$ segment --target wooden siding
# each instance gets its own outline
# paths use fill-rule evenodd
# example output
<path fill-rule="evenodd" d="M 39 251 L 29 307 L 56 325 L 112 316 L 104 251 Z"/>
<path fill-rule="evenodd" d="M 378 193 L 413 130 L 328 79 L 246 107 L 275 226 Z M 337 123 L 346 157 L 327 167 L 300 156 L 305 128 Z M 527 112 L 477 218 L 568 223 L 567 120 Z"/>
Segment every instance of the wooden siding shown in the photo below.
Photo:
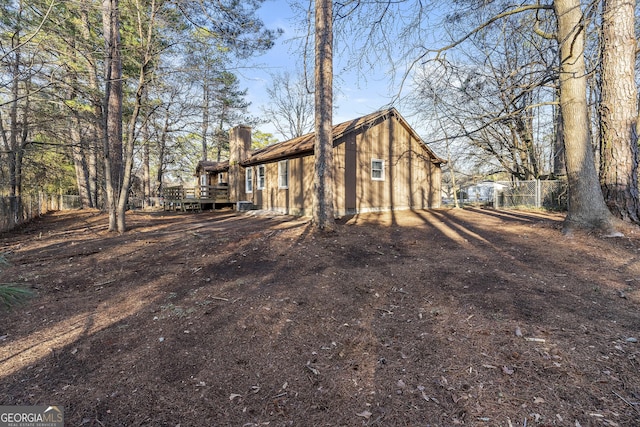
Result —
<path fill-rule="evenodd" d="M 340 136 L 334 143 L 334 189 L 335 211 L 338 216 L 363 212 L 410 209 L 422 209 L 440 207 L 440 166 L 433 162 L 430 152 L 409 128 L 405 126 L 392 114 L 389 119 L 374 123 L 369 127 L 362 127 Z M 311 215 L 313 191 L 313 155 L 308 153 L 299 157 L 289 158 L 289 185 L 287 189 L 278 188 L 278 160 L 265 162 L 265 189 L 257 189 L 257 165 L 253 167 L 254 180 L 254 192 L 245 196 L 258 208 L 294 215 Z M 371 178 L 371 159 L 381 159 L 384 163 L 384 179 L 378 181 Z"/>

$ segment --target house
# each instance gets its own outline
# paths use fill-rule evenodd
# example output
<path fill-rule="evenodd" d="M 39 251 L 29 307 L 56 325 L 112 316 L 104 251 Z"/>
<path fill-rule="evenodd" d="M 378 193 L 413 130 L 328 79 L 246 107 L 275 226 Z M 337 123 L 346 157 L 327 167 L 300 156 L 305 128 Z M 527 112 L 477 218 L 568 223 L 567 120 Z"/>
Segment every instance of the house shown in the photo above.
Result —
<path fill-rule="evenodd" d="M 441 207 L 441 166 L 445 161 L 439 157 L 429 148 L 396 110 L 391 108 L 333 126 L 334 192 L 334 209 L 336 216 L 368 212 L 409 209 L 420 209 Z M 227 186 L 230 203 L 247 202 L 241 205 L 293 215 L 311 215 L 312 210 L 314 165 L 314 134 L 308 134 L 250 152 L 251 128 L 240 126 L 230 130 L 230 157 L 228 162 L 200 162 L 196 172 L 202 186 Z"/>
<path fill-rule="evenodd" d="M 461 188 L 461 192 L 460 197 L 463 203 L 468 202 L 474 203 L 475 202 L 493 203 L 495 195 L 501 192 L 506 186 L 502 184 L 492 181 L 485 181 L 467 186 Z"/>

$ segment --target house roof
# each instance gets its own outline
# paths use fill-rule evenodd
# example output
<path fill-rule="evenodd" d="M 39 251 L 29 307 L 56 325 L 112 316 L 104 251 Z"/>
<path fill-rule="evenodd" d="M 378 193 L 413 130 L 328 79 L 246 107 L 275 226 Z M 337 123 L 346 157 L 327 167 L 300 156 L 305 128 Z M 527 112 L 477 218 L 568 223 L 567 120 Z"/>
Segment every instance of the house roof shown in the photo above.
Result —
<path fill-rule="evenodd" d="M 196 168 L 196 175 L 200 175 L 201 171 L 209 173 L 217 173 L 227 171 L 229 167 L 229 160 L 225 161 L 218 162 L 210 161 L 200 161 Z"/>
<path fill-rule="evenodd" d="M 257 150 L 250 153 L 248 158 L 240 164 L 246 166 L 293 157 L 312 154 L 314 150 L 315 138 L 315 133 L 310 133 L 305 135 L 265 147 Z M 446 161 L 435 154 L 422 140 L 395 108 L 378 111 L 362 117 L 333 126 L 333 132 L 334 146 L 339 138 L 351 132 L 374 125 L 378 122 L 394 116 L 410 133 L 415 139 L 421 142 L 423 147 L 430 157 L 432 162 L 437 164 L 446 163 Z"/>

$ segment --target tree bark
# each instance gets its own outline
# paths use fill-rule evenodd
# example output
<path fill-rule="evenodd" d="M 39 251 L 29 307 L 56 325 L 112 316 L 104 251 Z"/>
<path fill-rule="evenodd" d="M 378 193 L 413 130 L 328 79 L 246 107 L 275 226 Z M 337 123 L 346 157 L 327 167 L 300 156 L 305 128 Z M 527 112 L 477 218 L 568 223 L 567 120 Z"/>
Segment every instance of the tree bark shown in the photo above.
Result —
<path fill-rule="evenodd" d="M 18 102 L 20 98 L 20 63 L 21 57 L 19 48 L 15 52 L 14 62 L 12 65 L 11 102 L 9 117 L 9 183 L 10 191 L 9 196 L 20 196 L 21 188 L 19 184 L 18 173 L 20 166 L 21 156 L 19 156 L 20 150 L 18 139 L 19 126 L 18 121 Z M 19 45 L 20 41 L 19 31 L 16 31 L 14 38 L 14 44 Z"/>
<path fill-rule="evenodd" d="M 103 0 L 103 22 L 106 51 L 105 65 L 106 71 L 105 98 L 104 107 L 104 149 L 107 207 L 109 214 L 109 222 L 108 231 L 118 231 L 118 223 L 124 220 L 117 217 L 124 215 L 124 211 L 120 212 L 118 197 L 121 191 L 121 185 L 123 172 L 122 155 L 122 106 L 123 102 L 121 48 L 120 44 L 118 0 Z"/>
<path fill-rule="evenodd" d="M 143 144 L 142 163 L 143 199 L 143 207 L 146 208 L 151 206 L 151 192 L 150 161 L 150 141 L 149 128 L 146 123 L 143 129 Z"/>
<path fill-rule="evenodd" d="M 332 53 L 333 41 L 332 16 L 332 0 L 315 0 L 315 115 L 314 180 L 313 221 L 317 229 L 328 231 L 333 231 L 335 227 L 333 200 L 333 185 L 334 181 L 332 119 L 332 91 L 333 69 Z"/>
<path fill-rule="evenodd" d="M 85 146 L 80 133 L 80 121 L 73 117 L 68 120 L 70 131 L 70 136 L 72 144 L 72 157 L 73 159 L 77 186 L 81 202 L 82 208 L 92 208 L 93 206 L 90 195 L 89 172 L 85 154 L 86 152 Z"/>
<path fill-rule="evenodd" d="M 161 133 L 160 132 L 158 151 L 157 162 L 156 187 L 155 196 L 161 197 L 163 192 L 163 179 L 165 167 L 165 154 L 167 143 L 167 138 L 169 130 L 170 111 L 168 107 L 165 110 L 164 122 Z"/>
<path fill-rule="evenodd" d="M 209 93 L 209 87 L 206 82 L 203 86 L 203 93 L 202 116 L 202 150 L 201 161 L 208 161 L 208 145 L 207 140 L 209 124 L 209 110 L 210 106 Z"/>
<path fill-rule="evenodd" d="M 636 129 L 637 119 L 637 90 L 635 80 L 636 41 L 634 32 L 635 20 L 634 11 L 635 1 L 617 0 L 603 0 L 603 9 L 601 57 L 601 100 L 599 109 L 601 128 L 600 161 L 600 181 L 606 203 L 613 215 L 626 221 L 639 222 L 640 214 L 640 204 L 638 190 L 638 141 Z"/>
<path fill-rule="evenodd" d="M 558 28 L 557 35 L 560 46 L 560 105 L 563 121 L 566 168 L 569 188 L 568 203 L 568 211 L 564 224 L 564 233 L 571 233 L 575 228 L 598 229 L 608 234 L 614 233 L 612 217 L 605 204 L 598 180 L 594 157 L 590 140 L 586 91 L 587 82 L 584 57 L 585 31 L 582 11 L 579 0 L 554 0 L 554 7 Z"/>
<path fill-rule="evenodd" d="M 89 193 L 92 206 L 98 208 L 104 209 L 105 194 L 103 186 L 98 185 L 103 169 L 100 169 L 100 165 L 104 166 L 104 162 L 101 163 L 102 148 L 101 143 L 102 139 L 99 135 L 104 135 L 103 101 L 98 94 L 102 93 L 101 92 L 97 70 L 95 64 L 98 62 L 91 51 L 87 51 L 77 57 L 84 59 L 86 68 L 88 73 L 88 83 L 91 94 L 90 99 L 95 120 L 88 124 L 89 132 L 86 157 L 89 179 Z M 84 45 L 90 44 L 92 27 L 89 16 L 89 6 L 86 2 L 82 2 L 79 11 L 79 15 L 81 23 L 80 28 L 80 33 Z"/>
<path fill-rule="evenodd" d="M 566 170 L 564 148 L 563 122 L 561 110 L 558 106 L 555 110 L 555 124 L 553 144 L 553 173 L 554 177 L 566 176 Z M 555 91 L 559 94 L 559 90 Z"/>

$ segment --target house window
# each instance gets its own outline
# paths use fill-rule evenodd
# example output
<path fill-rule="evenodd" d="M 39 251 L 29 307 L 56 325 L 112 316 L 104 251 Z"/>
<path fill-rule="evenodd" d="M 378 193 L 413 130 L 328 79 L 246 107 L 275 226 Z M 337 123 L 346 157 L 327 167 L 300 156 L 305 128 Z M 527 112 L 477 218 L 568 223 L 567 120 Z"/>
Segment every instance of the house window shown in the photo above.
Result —
<path fill-rule="evenodd" d="M 265 176 L 266 168 L 264 165 L 261 165 L 257 167 L 257 189 L 262 191 L 265 187 L 266 180 Z"/>
<path fill-rule="evenodd" d="M 223 173 L 219 173 L 218 176 L 218 184 L 220 184 L 224 183 L 224 175 Z"/>
<path fill-rule="evenodd" d="M 376 159 L 372 159 L 371 166 L 371 176 L 372 180 L 382 181 L 385 179 L 384 172 L 384 160 Z"/>
<path fill-rule="evenodd" d="M 288 160 L 283 160 L 278 162 L 278 184 L 279 188 L 284 189 L 288 188 L 289 179 L 289 175 Z"/>
<path fill-rule="evenodd" d="M 253 168 L 251 167 L 247 167 L 245 173 L 245 189 L 246 193 L 252 193 L 253 191 Z"/>

